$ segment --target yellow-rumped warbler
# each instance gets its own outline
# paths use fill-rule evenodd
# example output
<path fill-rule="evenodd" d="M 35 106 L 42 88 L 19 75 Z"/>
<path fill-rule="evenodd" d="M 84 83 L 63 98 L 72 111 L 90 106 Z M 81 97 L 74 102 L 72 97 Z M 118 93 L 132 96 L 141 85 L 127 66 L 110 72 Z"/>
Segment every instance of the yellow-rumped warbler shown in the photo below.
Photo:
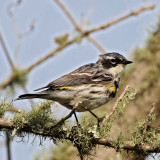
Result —
<path fill-rule="evenodd" d="M 39 98 L 44 99 L 53 100 L 70 109 L 72 109 L 78 104 L 76 111 L 80 112 L 89 111 L 99 107 L 103 105 L 108 102 L 112 98 L 114 98 L 117 92 L 119 86 L 120 78 L 121 73 L 126 65 L 132 63 L 132 61 L 128 61 L 125 57 L 118 53 L 109 53 L 101 55 L 99 59 L 96 63 L 91 63 L 83 66 L 70 73 L 59 78 L 53 81 L 46 86 L 35 90 L 35 91 L 42 90 L 42 91 L 36 93 L 30 94 L 24 94 L 19 96 L 16 100 L 25 99 Z"/>

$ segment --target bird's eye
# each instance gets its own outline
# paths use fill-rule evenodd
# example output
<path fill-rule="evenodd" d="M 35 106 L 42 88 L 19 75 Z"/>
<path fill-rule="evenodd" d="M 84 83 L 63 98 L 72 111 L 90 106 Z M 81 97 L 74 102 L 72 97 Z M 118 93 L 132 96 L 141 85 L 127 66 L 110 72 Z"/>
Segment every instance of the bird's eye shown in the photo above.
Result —
<path fill-rule="evenodd" d="M 114 59 L 112 59 L 110 60 L 112 64 L 116 64 L 116 60 Z"/>

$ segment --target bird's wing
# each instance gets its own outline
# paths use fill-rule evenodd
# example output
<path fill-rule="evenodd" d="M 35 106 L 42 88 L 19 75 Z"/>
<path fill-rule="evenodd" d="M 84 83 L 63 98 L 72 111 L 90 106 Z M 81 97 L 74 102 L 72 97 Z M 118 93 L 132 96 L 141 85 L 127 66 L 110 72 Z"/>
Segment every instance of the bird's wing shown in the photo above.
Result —
<path fill-rule="evenodd" d="M 55 89 L 61 89 L 70 88 L 70 87 L 82 84 L 94 84 L 102 82 L 103 84 L 104 80 L 106 82 L 111 82 L 113 80 L 113 76 L 107 72 L 105 72 L 101 70 L 99 70 L 99 68 L 96 63 L 90 63 L 92 64 L 85 65 L 72 72 L 57 79 L 53 81 L 46 86 L 35 90 L 36 91 L 42 89 L 48 88 Z"/>

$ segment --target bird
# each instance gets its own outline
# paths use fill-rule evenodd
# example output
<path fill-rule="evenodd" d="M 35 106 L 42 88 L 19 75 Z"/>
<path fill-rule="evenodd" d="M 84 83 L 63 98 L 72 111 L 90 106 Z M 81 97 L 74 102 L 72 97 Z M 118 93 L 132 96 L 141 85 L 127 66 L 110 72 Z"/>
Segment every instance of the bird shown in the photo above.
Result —
<path fill-rule="evenodd" d="M 63 106 L 71 110 L 75 109 L 74 115 L 75 114 L 76 121 L 78 121 L 76 114 L 75 112 L 81 112 L 89 111 L 97 120 L 99 125 L 100 121 L 102 121 L 102 118 L 100 118 L 94 113 L 91 111 L 94 109 L 102 106 L 108 102 L 116 96 L 119 86 L 122 71 L 123 71 L 126 65 L 133 63 L 132 61 L 128 60 L 121 54 L 114 52 L 99 55 L 99 60 L 95 63 L 91 63 L 84 65 L 73 71 L 51 82 L 47 85 L 43 87 L 39 88 L 33 91 L 37 91 L 39 92 L 28 94 L 23 94 L 19 96 L 16 100 L 29 99 L 37 98 L 50 100 L 55 101 L 59 103 Z"/>

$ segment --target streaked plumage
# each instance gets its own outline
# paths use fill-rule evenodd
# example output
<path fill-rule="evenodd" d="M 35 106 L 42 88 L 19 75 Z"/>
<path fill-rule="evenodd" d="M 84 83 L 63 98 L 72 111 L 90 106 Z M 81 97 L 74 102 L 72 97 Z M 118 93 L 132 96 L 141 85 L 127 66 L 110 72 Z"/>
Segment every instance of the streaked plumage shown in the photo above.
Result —
<path fill-rule="evenodd" d="M 50 83 L 46 86 L 35 90 L 35 91 L 42 90 L 44 90 L 43 91 L 32 94 L 28 94 L 20 95 L 18 99 L 24 99 L 39 98 L 52 100 L 58 102 L 64 106 L 70 109 L 72 109 L 78 102 L 78 107 L 75 111 L 81 112 L 86 111 L 86 108 L 90 110 L 97 108 L 103 105 L 108 102 L 111 98 L 114 98 L 117 92 L 119 86 L 120 76 L 120 75 L 124 68 L 126 64 L 132 63 L 133 62 L 127 60 L 126 58 L 121 55 L 117 53 L 106 53 L 108 54 L 100 55 L 100 56 L 99 60 L 95 63 L 91 63 L 83 66 L 72 72 L 57 79 Z"/>

